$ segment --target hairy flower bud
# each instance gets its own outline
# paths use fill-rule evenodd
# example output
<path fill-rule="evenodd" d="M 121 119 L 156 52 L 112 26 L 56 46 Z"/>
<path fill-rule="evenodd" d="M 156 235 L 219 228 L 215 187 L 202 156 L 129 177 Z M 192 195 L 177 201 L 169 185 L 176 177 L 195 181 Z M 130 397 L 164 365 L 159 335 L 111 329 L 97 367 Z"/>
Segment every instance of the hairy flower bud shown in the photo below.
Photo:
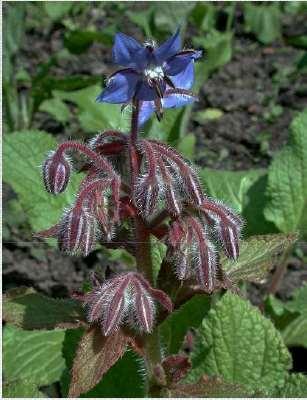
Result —
<path fill-rule="evenodd" d="M 43 165 L 42 169 L 43 175 L 43 179 L 46 190 L 50 193 L 54 194 L 58 194 L 64 191 L 68 184 L 70 176 L 71 169 L 71 165 L 69 159 L 62 153 L 52 151 L 49 154 Z"/>
<path fill-rule="evenodd" d="M 65 213 L 60 223 L 59 229 L 58 242 L 60 250 L 72 254 L 80 253 L 85 256 L 87 256 L 93 248 L 95 244 L 96 234 L 96 222 L 94 217 L 83 208 L 73 207 Z"/>
<path fill-rule="evenodd" d="M 127 323 L 136 328 L 142 332 L 151 332 L 154 324 L 155 310 L 154 300 L 159 302 L 170 312 L 172 309 L 172 303 L 168 296 L 160 290 L 152 288 L 149 284 L 140 274 L 133 272 L 127 272 L 106 281 L 84 296 L 84 302 L 88 309 L 88 318 L 89 322 L 97 322 L 101 323 L 102 331 L 106 337 L 118 329 L 120 325 Z"/>

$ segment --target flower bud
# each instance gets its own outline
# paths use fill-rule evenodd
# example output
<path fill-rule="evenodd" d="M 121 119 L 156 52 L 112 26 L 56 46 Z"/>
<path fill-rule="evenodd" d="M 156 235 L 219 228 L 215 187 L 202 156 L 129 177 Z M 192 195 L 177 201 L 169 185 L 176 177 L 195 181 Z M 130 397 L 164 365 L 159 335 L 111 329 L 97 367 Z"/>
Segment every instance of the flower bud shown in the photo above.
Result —
<path fill-rule="evenodd" d="M 71 165 L 69 159 L 62 153 L 54 152 L 50 152 L 50 153 L 44 163 L 42 169 L 43 175 L 43 179 L 46 190 L 50 193 L 54 194 L 58 194 L 62 192 L 66 189 L 70 177 Z"/>
<path fill-rule="evenodd" d="M 86 257 L 92 250 L 94 248 L 96 236 L 96 220 L 92 215 L 82 208 L 74 207 L 65 213 L 60 223 L 60 227 L 59 231 L 58 240 L 59 247 L 62 251 L 73 254 L 80 253 Z"/>

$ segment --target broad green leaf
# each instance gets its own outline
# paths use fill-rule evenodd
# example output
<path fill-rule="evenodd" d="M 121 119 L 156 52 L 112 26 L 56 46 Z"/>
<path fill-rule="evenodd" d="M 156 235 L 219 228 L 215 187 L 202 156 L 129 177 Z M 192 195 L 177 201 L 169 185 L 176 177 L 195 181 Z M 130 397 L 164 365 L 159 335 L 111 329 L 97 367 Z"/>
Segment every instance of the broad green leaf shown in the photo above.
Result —
<path fill-rule="evenodd" d="M 195 3 L 194 1 L 184 2 L 173 1 L 171 2 L 160 2 L 156 10 L 154 17 L 155 24 L 159 30 L 164 30 L 173 34 L 180 25 L 182 31 L 184 29 L 185 25 L 189 15 L 194 7 Z M 163 38 L 167 40 L 167 37 Z"/>
<path fill-rule="evenodd" d="M 281 16 L 279 8 L 279 4 L 264 4 L 258 5 L 248 2 L 244 4 L 244 11 L 245 29 L 252 32 L 257 38 L 261 42 L 265 44 L 272 43 L 273 41 L 281 36 Z"/>
<path fill-rule="evenodd" d="M 193 38 L 193 42 L 196 47 L 200 46 L 204 48 L 204 52 L 203 59 L 197 62 L 195 67 L 196 73 L 196 89 L 200 88 L 209 75 L 218 68 L 224 65 L 230 61 L 232 57 L 232 48 L 233 32 L 220 32 L 212 28 L 205 36 L 197 37 Z"/>
<path fill-rule="evenodd" d="M 189 376 L 189 381 L 195 381 L 202 375 L 219 376 L 227 382 L 243 385 L 253 390 L 261 389 L 268 391 L 283 386 L 287 375 L 287 371 L 291 368 L 291 357 L 284 343 L 280 334 L 274 327 L 271 321 L 263 316 L 258 309 L 252 306 L 248 301 L 228 292 L 222 298 L 209 312 L 207 317 L 203 321 L 200 331 L 198 344 L 192 358 L 194 367 Z"/>
<path fill-rule="evenodd" d="M 38 389 L 37 384 L 31 381 L 31 380 L 24 379 L 20 379 L 18 380 L 14 380 L 9 382 L 5 382 L 3 386 L 3 397 L 6 398 L 41 398 L 45 397 Z"/>
<path fill-rule="evenodd" d="M 230 260 L 223 255 L 221 258 L 221 264 L 226 271 L 228 276 L 231 281 L 237 283 L 244 280 L 253 281 L 259 281 L 264 278 L 276 262 L 277 258 L 281 256 L 294 244 L 297 239 L 297 235 L 293 234 L 291 235 L 277 234 L 271 235 L 253 236 L 246 240 L 240 243 L 240 257 L 235 261 Z"/>
<path fill-rule="evenodd" d="M 247 194 L 251 186 L 266 172 L 263 170 L 231 171 L 222 171 L 205 168 L 200 171 L 200 178 L 203 184 L 206 193 L 212 197 L 221 200 L 241 214 L 248 200 Z"/>
<path fill-rule="evenodd" d="M 154 35 L 152 31 L 154 20 L 153 22 L 155 8 L 152 6 L 150 6 L 150 2 L 143 11 L 140 11 L 136 12 L 131 10 L 127 10 L 126 13 L 129 19 L 135 24 L 143 29 L 144 33 L 147 37 L 154 37 Z"/>
<path fill-rule="evenodd" d="M 26 331 L 17 329 L 11 326 L 5 326 L 3 334 L 3 360 L 4 376 L 7 381 L 22 379 L 29 380 L 36 383 L 38 386 L 47 385 L 52 383 L 58 381 L 65 367 L 65 362 L 62 356 L 62 347 L 65 331 L 61 330 L 45 331 L 41 330 L 37 331 Z"/>
<path fill-rule="evenodd" d="M 73 54 L 80 54 L 84 52 L 95 42 L 101 43 L 106 45 L 111 46 L 113 41 L 113 34 L 110 32 L 105 31 L 107 30 L 101 31 L 86 31 L 74 30 L 65 34 L 64 40 L 64 44 L 67 49 Z"/>
<path fill-rule="evenodd" d="M 68 14 L 73 5 L 73 1 L 45 1 L 44 4 L 45 10 L 48 15 L 52 20 L 57 21 L 64 17 L 67 13 Z"/>
<path fill-rule="evenodd" d="M 151 254 L 153 273 L 155 282 L 157 278 L 159 273 L 162 262 L 166 254 L 166 252 L 167 248 L 165 244 L 158 240 L 155 236 L 151 235 L 150 239 L 151 245 Z"/>
<path fill-rule="evenodd" d="M 303 347 L 307 348 L 307 316 L 305 315 L 301 315 L 288 324 L 284 330 L 282 331 L 282 335 L 284 339 L 286 345 L 290 347 L 293 346 Z"/>
<path fill-rule="evenodd" d="M 95 85 L 79 90 L 71 92 L 58 91 L 58 90 L 53 91 L 53 96 L 67 101 L 75 103 L 79 109 L 78 114 L 77 114 L 82 128 L 88 133 L 97 133 L 100 131 L 106 130 L 111 128 L 126 131 L 129 126 L 129 120 L 126 115 L 123 115 L 120 111 L 120 106 L 118 105 L 103 103 L 97 103 L 96 98 L 102 90 L 99 85 Z"/>
<path fill-rule="evenodd" d="M 103 336 L 99 327 L 95 326 L 88 329 L 84 334 L 79 343 L 73 363 L 71 374 L 72 377 L 68 397 L 79 397 L 81 393 L 85 393 L 94 387 L 102 378 L 105 374 L 125 352 L 129 338 L 121 330 L 107 337 Z"/>
<path fill-rule="evenodd" d="M 307 109 L 294 119 L 291 125 L 291 130 L 289 143 L 275 156 L 269 168 L 267 194 L 269 200 L 264 211 L 266 218 L 271 221 L 283 232 L 289 232 L 301 229 L 302 234 L 307 238 Z"/>
<path fill-rule="evenodd" d="M 83 312 L 81 306 L 75 301 L 68 299 L 54 299 L 41 294 L 30 288 L 24 288 L 20 287 L 6 292 L 3 299 L 3 319 L 8 323 L 27 330 L 40 329 L 52 329 L 56 327 L 62 327 L 78 325 L 84 318 Z"/>
<path fill-rule="evenodd" d="M 286 309 L 294 313 L 299 313 L 307 317 L 307 283 L 305 282 L 303 286 L 295 290 L 292 296 L 292 300 L 288 301 L 289 302 L 284 303 Z"/>
<path fill-rule="evenodd" d="M 167 317 L 160 326 L 160 331 L 167 349 L 170 354 L 177 354 L 183 343 L 184 337 L 190 328 L 198 328 L 205 315 L 206 315 L 210 307 L 210 298 L 204 295 L 195 295 L 193 298 L 184 304 L 177 310 Z"/>
<path fill-rule="evenodd" d="M 272 397 L 281 398 L 306 398 L 307 390 L 307 376 L 302 374 L 296 373 L 298 374 L 290 374 L 287 378 L 283 387 L 279 389 L 274 391 L 271 395 Z"/>
<path fill-rule="evenodd" d="M 69 121 L 71 115 L 68 107 L 63 101 L 58 98 L 54 98 L 46 100 L 40 105 L 39 110 L 50 114 L 56 120 L 62 123 L 65 123 Z"/>
<path fill-rule="evenodd" d="M 56 140 L 50 135 L 45 132 L 32 130 L 33 131 L 22 131 L 13 133 L 4 137 L 3 156 L 3 177 L 5 182 L 9 184 L 17 194 L 24 213 L 28 216 L 29 221 L 34 231 L 45 229 L 57 223 L 62 213 L 64 208 L 73 203 L 75 194 L 81 179 L 82 175 L 74 174 L 66 191 L 58 196 L 54 196 L 46 192 L 43 185 L 40 166 L 44 160 L 48 151 L 55 149 L 57 145 Z"/>
<path fill-rule="evenodd" d="M 80 396 L 80 397 L 91 398 L 110 398 L 115 397 L 119 398 L 140 397 L 144 397 L 145 394 L 142 369 L 143 368 L 140 358 L 135 355 L 132 351 L 128 350 L 122 358 L 105 374 L 100 383 L 99 383 L 90 391 Z"/>
<path fill-rule="evenodd" d="M 195 156 L 195 152 L 196 138 L 194 134 L 189 134 L 184 136 L 183 136 L 177 146 L 178 151 L 185 157 L 190 160 L 194 158 Z"/>

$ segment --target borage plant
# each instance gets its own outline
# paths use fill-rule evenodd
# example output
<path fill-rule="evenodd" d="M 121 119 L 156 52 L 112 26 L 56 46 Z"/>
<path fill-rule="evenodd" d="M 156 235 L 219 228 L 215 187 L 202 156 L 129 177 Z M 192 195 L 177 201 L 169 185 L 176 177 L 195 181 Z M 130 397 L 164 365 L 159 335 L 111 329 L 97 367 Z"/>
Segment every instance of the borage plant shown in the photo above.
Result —
<path fill-rule="evenodd" d="M 48 300 L 30 291 L 10 293 L 6 300 L 5 320 L 26 329 L 79 328 L 83 333 L 75 352 L 74 361 L 69 362 L 69 396 L 76 397 L 87 392 L 99 383 L 108 370 L 122 357 L 128 346 L 142 361 L 145 396 L 192 396 L 242 394 L 234 383 L 244 383 L 248 388 L 244 395 L 252 394 L 259 381 L 268 388 L 281 387 L 284 382 L 289 364 L 289 356 L 273 326 L 247 303 L 232 294 L 226 294 L 211 312 L 203 329 L 206 340 L 200 343 L 193 357 L 193 368 L 188 354 L 194 347 L 194 334 L 189 327 L 198 327 L 209 308 L 209 301 L 216 292 L 226 289 L 237 291 L 236 283 L 249 274 L 258 276 L 254 269 L 263 266 L 263 259 L 258 257 L 249 270 L 241 272 L 240 265 L 233 270 L 221 266 L 238 258 L 240 233 L 243 225 L 242 219 L 227 206 L 207 196 L 202 190 L 196 171 L 177 151 L 164 143 L 141 137 L 140 128 L 153 114 L 161 121 L 165 109 L 182 107 L 198 99 L 191 91 L 194 79 L 194 62 L 201 57 L 201 52 L 190 49 L 181 50 L 179 30 L 159 47 L 152 41 L 140 44 L 132 38 L 120 33 L 116 35 L 113 50 L 114 63 L 124 67 L 111 75 L 97 101 L 119 104 L 131 111 L 131 132 L 109 130 L 99 134 L 87 144 L 71 141 L 60 144 L 56 150 L 49 153 L 43 165 L 43 178 L 46 190 L 55 196 L 66 190 L 72 171 L 71 153 L 79 153 L 88 159 L 81 169 L 85 174 L 74 202 L 64 213 L 58 224 L 36 235 L 44 238 L 55 237 L 62 251 L 69 254 L 87 256 L 99 243 L 111 248 L 123 248 L 136 258 L 136 269 L 122 266 L 120 274 L 109 273 L 103 280 L 96 274 L 91 275 L 90 290 L 72 293 L 73 301 Z M 247 347 L 255 340 L 264 344 L 262 348 L 235 355 L 230 352 L 244 334 Z M 228 374 L 227 361 L 236 359 L 242 364 L 235 373 Z M 165 323 L 174 328 L 170 346 L 166 344 Z M 228 331 L 231 344 L 218 343 L 225 336 L 220 324 Z M 157 264 L 155 253 L 161 246 L 167 249 Z M 30 307 L 32 317 L 22 317 L 24 310 L 22 304 Z M 259 371 L 258 375 L 252 370 L 244 367 L 245 359 Z M 272 243 L 269 254 L 280 251 L 280 246 Z M 271 356 L 264 356 L 268 345 Z M 227 379 L 224 387 L 219 377 Z M 215 349 L 213 362 L 211 348 Z M 200 353 L 206 356 L 206 361 L 200 357 Z M 184 316 L 179 318 L 182 308 Z M 211 335 L 216 330 L 216 338 Z"/>

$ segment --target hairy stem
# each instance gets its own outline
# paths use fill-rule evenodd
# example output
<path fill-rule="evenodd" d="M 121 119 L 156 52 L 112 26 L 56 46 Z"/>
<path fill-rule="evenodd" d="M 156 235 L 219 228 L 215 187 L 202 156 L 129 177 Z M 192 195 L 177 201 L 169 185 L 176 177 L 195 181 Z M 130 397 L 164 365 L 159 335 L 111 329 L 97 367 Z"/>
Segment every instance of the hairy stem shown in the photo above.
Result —
<path fill-rule="evenodd" d="M 150 232 L 140 216 L 134 218 L 136 258 L 137 270 L 144 275 L 147 280 L 153 285 L 153 270 L 151 253 Z M 156 385 L 154 377 L 154 368 L 157 363 L 161 362 L 161 347 L 158 326 L 151 335 L 146 335 L 145 340 L 145 361 L 147 372 L 147 386 L 148 396 L 159 397 L 160 388 Z M 135 144 L 137 140 L 138 136 L 139 100 L 134 100 L 131 122 L 131 131 L 129 147 L 131 175 L 131 190 L 133 190 L 139 171 L 139 158 Z"/>

